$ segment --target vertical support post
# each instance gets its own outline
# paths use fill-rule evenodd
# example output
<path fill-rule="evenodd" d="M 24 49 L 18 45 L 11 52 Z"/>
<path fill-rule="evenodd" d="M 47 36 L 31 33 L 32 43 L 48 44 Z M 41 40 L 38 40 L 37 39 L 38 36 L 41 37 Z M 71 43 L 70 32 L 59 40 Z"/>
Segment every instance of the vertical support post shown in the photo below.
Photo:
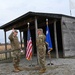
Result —
<path fill-rule="evenodd" d="M 69 0 L 69 6 L 70 12 L 70 16 L 72 16 L 72 11 L 71 10 L 72 8 L 72 4 L 71 0 Z"/>
<path fill-rule="evenodd" d="M 62 31 L 63 27 L 62 26 L 63 24 L 61 19 L 61 30 L 62 42 L 62 46 L 63 50 L 62 48 L 63 52 L 63 57 L 65 57 L 64 47 L 64 43 L 63 34 L 63 29 Z"/>
<path fill-rule="evenodd" d="M 24 45 L 25 55 L 26 53 L 26 33 L 24 31 L 23 33 Z"/>
<path fill-rule="evenodd" d="M 35 16 L 35 30 L 36 38 L 36 40 L 38 35 L 37 34 L 37 27 L 38 29 L 37 24 L 37 18 Z M 38 63 L 38 55 L 37 48 L 36 46 L 37 58 L 37 65 Z"/>
<path fill-rule="evenodd" d="M 37 18 L 35 16 L 35 29 L 36 39 L 38 35 L 37 34 L 37 27 L 38 29 L 37 24 Z"/>
<path fill-rule="evenodd" d="M 6 39 L 6 31 L 4 29 L 5 41 L 5 50 L 7 50 L 7 46 Z M 7 58 L 7 51 L 5 54 L 6 60 Z"/>
<path fill-rule="evenodd" d="M 21 48 L 22 50 L 22 35 L 20 30 L 20 38 Z"/>
<path fill-rule="evenodd" d="M 70 8 L 70 14 L 72 17 L 72 12 Z"/>
<path fill-rule="evenodd" d="M 56 25 L 56 19 L 54 22 L 54 34 L 55 44 L 56 54 L 56 58 L 59 58 L 58 51 L 58 47 L 57 40 L 57 36 Z"/>

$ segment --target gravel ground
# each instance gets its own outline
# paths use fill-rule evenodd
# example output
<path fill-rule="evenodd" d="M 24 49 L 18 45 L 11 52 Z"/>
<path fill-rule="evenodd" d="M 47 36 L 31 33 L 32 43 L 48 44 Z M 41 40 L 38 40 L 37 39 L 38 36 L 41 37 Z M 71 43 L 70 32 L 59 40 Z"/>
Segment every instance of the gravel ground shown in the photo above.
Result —
<path fill-rule="evenodd" d="M 35 57 L 33 59 L 32 66 L 33 64 L 32 68 L 31 65 L 30 67 L 31 61 L 27 61 L 26 59 L 21 59 L 20 65 L 24 70 L 17 73 L 14 73 L 13 71 L 13 67 L 12 63 L 1 63 L 0 66 L 0 75 L 75 75 L 75 59 L 67 58 L 63 59 L 65 58 L 61 59 L 52 59 L 52 63 L 55 65 L 47 65 L 49 63 L 49 59 L 46 59 L 46 64 L 47 69 L 45 73 L 41 74 L 40 74 L 38 69 L 35 69 L 35 66 L 33 66 L 37 64 L 37 61 Z"/>

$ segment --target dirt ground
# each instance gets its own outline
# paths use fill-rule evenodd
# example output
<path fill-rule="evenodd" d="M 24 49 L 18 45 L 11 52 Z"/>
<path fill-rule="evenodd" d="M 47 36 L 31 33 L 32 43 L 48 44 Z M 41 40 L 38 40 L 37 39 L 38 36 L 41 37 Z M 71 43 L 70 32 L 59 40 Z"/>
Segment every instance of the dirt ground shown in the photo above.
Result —
<path fill-rule="evenodd" d="M 39 69 L 35 69 L 35 65 L 37 65 L 37 60 L 35 56 L 32 61 L 32 65 L 34 65 L 32 67 L 28 65 L 31 65 L 31 61 L 27 61 L 25 58 L 21 59 L 20 65 L 23 69 L 24 70 L 17 73 L 14 73 L 13 71 L 13 67 L 12 62 L 6 63 L 4 63 L 0 64 L 0 75 L 75 75 L 75 59 L 68 58 L 62 59 L 54 59 L 54 58 L 51 60 L 51 62 L 55 65 L 48 65 L 48 64 L 50 61 L 50 60 L 47 58 L 46 61 L 46 68 L 47 68 L 46 72 L 41 74 L 40 72 L 39 74 Z"/>
<path fill-rule="evenodd" d="M 47 57 L 46 60 L 46 67 L 47 69 L 45 73 L 41 74 L 39 73 L 39 69 L 37 69 L 36 70 L 35 65 L 37 65 L 37 58 L 35 57 L 34 56 L 32 61 L 27 61 L 25 58 L 21 59 L 20 65 L 23 69 L 24 70 L 17 73 L 14 73 L 13 70 L 13 63 L 11 62 L 5 63 L 7 62 L 3 63 L 0 63 L 0 75 L 75 75 L 75 57 L 73 58 L 59 58 L 61 59 L 52 58 L 51 62 L 54 64 L 55 65 L 48 65 L 49 62 L 50 64 L 50 61 Z M 4 46 L 0 45 L 0 50 L 4 50 L 5 49 L 4 45 L 2 45 Z M 7 46 L 9 50 L 11 47 L 10 45 Z M 30 66 L 32 63 L 33 66 L 32 67 Z M 2 58 L 4 56 L 3 54 Z"/>

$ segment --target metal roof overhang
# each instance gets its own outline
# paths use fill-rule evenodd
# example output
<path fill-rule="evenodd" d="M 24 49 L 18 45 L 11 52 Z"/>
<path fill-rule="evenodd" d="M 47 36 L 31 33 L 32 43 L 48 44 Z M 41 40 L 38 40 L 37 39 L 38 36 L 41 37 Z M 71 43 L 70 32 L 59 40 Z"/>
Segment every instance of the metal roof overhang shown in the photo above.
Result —
<path fill-rule="evenodd" d="M 25 28 L 27 28 L 27 23 L 30 22 L 32 24 L 34 24 L 35 16 L 38 20 L 38 24 L 39 23 L 45 22 L 46 17 L 47 18 L 51 21 L 55 19 L 58 19 L 56 20 L 61 19 L 62 16 L 66 16 L 64 15 L 59 14 L 47 13 L 41 13 L 33 12 L 29 12 L 13 20 L 8 23 L 5 24 L 0 27 L 0 29 L 5 29 L 3 30 L 7 31 L 13 28 L 18 29 L 23 29 L 25 25 Z"/>

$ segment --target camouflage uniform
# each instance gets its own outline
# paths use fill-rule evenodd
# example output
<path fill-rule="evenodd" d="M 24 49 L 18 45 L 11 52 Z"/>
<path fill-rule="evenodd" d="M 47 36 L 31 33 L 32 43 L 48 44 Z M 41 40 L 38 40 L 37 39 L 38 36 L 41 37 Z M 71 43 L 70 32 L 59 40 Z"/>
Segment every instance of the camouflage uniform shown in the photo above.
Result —
<path fill-rule="evenodd" d="M 9 35 L 9 39 L 11 43 L 11 47 L 13 51 L 14 49 L 13 56 L 13 64 L 15 67 L 19 67 L 20 57 L 20 52 L 19 41 L 17 36 L 13 36 L 13 32 Z"/>
<path fill-rule="evenodd" d="M 37 29 L 42 31 L 42 34 L 38 35 L 38 37 L 36 41 L 37 49 L 37 54 L 39 66 L 42 68 L 40 69 L 45 69 L 45 61 L 46 49 L 45 39 L 45 35 L 43 34 L 43 30 L 41 29 Z"/>

